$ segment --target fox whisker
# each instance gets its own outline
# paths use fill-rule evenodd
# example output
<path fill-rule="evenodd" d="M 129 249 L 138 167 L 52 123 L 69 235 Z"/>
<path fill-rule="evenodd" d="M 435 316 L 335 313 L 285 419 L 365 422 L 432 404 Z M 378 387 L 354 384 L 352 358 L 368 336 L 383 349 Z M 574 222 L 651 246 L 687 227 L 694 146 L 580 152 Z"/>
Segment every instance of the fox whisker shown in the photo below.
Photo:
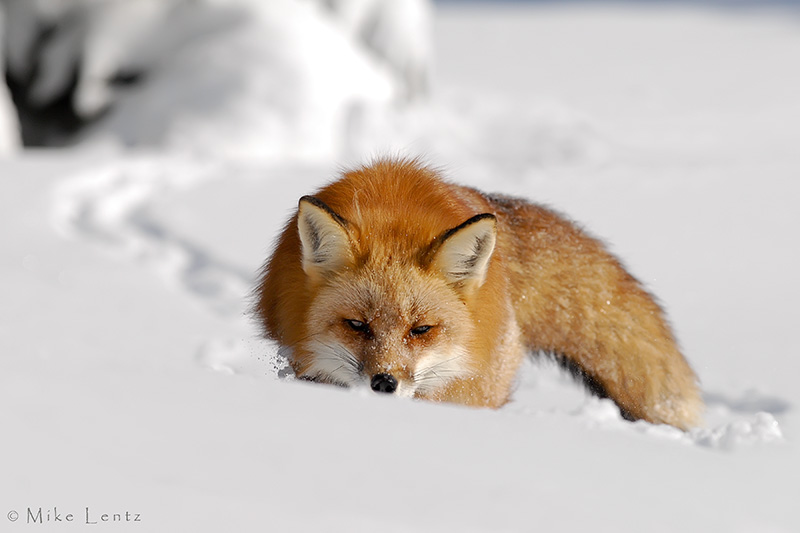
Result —
<path fill-rule="evenodd" d="M 281 345 L 278 350 L 278 355 L 287 359 L 291 359 L 291 357 L 293 350 L 297 345 L 306 341 L 314 337 L 316 335 L 312 333 L 303 337 L 292 343 L 285 345 Z"/>
<path fill-rule="evenodd" d="M 464 355 L 459 354 L 452 357 L 425 368 L 421 372 L 414 374 L 414 381 L 420 381 L 429 378 L 441 378 L 437 372 L 437 370 L 441 373 L 446 373 L 449 371 L 451 375 L 456 375 L 461 373 L 460 369 L 442 368 L 447 364 L 462 358 Z M 433 373 L 433 376 L 428 375 Z"/>
<path fill-rule="evenodd" d="M 305 373 L 315 375 L 327 382 L 347 386 L 356 384 L 362 380 L 361 375 L 362 365 L 354 355 L 342 345 L 337 343 L 318 338 L 314 338 L 306 347 L 311 352 L 310 365 Z"/>

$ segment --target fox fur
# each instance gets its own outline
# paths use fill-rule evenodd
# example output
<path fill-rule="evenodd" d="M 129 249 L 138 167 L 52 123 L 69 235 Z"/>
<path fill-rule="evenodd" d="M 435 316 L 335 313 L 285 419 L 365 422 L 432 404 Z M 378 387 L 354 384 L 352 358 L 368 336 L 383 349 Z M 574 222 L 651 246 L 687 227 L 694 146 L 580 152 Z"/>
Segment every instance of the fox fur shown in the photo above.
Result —
<path fill-rule="evenodd" d="M 695 375 L 678 347 L 660 306 L 601 243 L 555 212 L 521 199 L 484 193 L 443 180 L 436 171 L 415 160 L 384 159 L 349 173 L 299 202 L 298 211 L 288 222 L 265 266 L 257 291 L 256 312 L 268 336 L 290 351 L 290 363 L 298 377 L 352 387 L 388 378 L 390 392 L 403 396 L 495 408 L 507 403 L 516 374 L 526 353 L 551 352 L 584 378 L 595 393 L 613 400 L 626 418 L 669 424 L 684 430 L 698 424 L 703 407 Z"/>

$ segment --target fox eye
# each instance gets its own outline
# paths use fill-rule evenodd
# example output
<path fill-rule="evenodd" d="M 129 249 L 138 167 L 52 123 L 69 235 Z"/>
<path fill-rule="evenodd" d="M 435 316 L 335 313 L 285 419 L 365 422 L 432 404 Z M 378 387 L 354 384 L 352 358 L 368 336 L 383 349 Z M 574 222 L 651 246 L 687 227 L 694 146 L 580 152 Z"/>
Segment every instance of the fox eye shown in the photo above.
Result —
<path fill-rule="evenodd" d="M 366 332 L 368 329 L 368 325 L 361 321 L 352 319 L 345 319 L 345 323 L 353 330 L 359 332 Z"/>
<path fill-rule="evenodd" d="M 415 327 L 410 330 L 410 334 L 414 336 L 419 336 L 423 335 L 428 332 L 432 329 L 432 326 L 428 325 L 422 325 L 424 326 L 419 326 Z"/>

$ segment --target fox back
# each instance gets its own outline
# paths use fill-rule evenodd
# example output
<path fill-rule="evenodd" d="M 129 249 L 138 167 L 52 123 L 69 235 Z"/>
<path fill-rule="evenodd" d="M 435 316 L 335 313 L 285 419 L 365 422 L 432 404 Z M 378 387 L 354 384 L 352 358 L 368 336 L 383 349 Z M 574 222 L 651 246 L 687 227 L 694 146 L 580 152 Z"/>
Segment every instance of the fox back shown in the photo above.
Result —
<path fill-rule="evenodd" d="M 556 355 L 583 377 L 593 391 L 616 402 L 625 417 L 687 428 L 697 423 L 702 406 L 694 374 L 679 351 L 659 305 L 602 245 L 555 212 L 519 199 L 487 194 L 441 180 L 436 172 L 412 160 L 384 160 L 344 175 L 341 179 L 300 200 L 297 213 L 288 222 L 265 268 L 258 290 L 257 312 L 268 336 L 290 351 L 290 362 L 298 378 L 347 386 L 366 385 L 378 392 L 476 406 L 499 407 L 508 401 L 513 381 L 526 352 L 543 351 Z"/>

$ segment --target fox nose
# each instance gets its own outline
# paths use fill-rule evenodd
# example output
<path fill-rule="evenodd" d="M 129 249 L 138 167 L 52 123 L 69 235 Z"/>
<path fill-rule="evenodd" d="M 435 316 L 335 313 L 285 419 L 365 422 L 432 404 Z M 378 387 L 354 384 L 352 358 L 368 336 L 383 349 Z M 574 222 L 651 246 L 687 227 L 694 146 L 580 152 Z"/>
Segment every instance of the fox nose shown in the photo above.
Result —
<path fill-rule="evenodd" d="M 371 381 L 371 387 L 374 392 L 393 393 L 396 391 L 398 383 L 395 377 L 389 374 L 381 373 L 374 376 Z"/>

